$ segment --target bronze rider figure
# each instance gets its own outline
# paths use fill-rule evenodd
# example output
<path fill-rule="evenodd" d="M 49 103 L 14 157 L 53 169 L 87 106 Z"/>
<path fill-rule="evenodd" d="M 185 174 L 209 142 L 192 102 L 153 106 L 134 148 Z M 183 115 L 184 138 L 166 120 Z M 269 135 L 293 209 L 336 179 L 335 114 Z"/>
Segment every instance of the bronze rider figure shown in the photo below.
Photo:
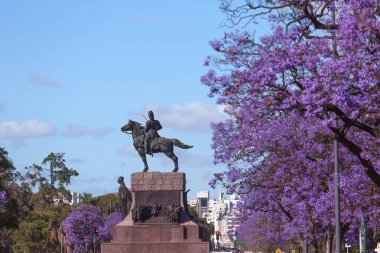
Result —
<path fill-rule="evenodd" d="M 146 136 L 144 141 L 145 147 L 145 153 L 150 155 L 153 156 L 153 155 L 151 152 L 150 147 L 151 141 L 157 138 L 161 138 L 160 137 L 157 131 L 161 129 L 162 129 L 162 127 L 159 121 L 154 119 L 154 115 L 153 111 L 149 111 L 148 114 L 148 118 L 150 119 L 146 121 L 146 129 L 145 127 Z"/>

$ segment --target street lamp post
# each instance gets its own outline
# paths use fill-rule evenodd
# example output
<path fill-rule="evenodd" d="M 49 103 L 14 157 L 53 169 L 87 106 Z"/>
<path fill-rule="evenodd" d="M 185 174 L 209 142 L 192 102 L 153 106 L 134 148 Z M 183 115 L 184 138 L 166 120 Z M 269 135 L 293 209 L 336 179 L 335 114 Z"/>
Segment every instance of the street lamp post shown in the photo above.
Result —
<path fill-rule="evenodd" d="M 305 246 L 304 247 L 304 253 L 308 253 L 308 239 L 309 238 L 305 237 L 304 242 Z"/>
<path fill-rule="evenodd" d="M 327 251 L 328 253 L 332 253 L 332 235 L 329 229 L 327 232 Z"/>
<path fill-rule="evenodd" d="M 366 253 L 366 231 L 365 224 L 364 215 L 361 215 L 360 224 L 361 224 L 360 229 L 359 247 L 360 251 L 358 252 L 362 253 Z M 378 252 L 379 253 L 380 253 L 380 251 Z"/>
<path fill-rule="evenodd" d="M 93 252 L 96 253 L 96 239 L 94 235 L 93 240 Z"/>
<path fill-rule="evenodd" d="M 93 253 L 96 253 L 96 235 L 97 227 L 96 225 L 92 225 L 92 230 L 94 231 L 92 231 L 93 247 Z"/>
<path fill-rule="evenodd" d="M 334 138 L 334 171 L 335 169 L 334 177 L 334 181 L 335 203 L 335 217 L 336 227 L 335 231 L 336 241 L 336 253 L 341 253 L 341 232 L 340 209 L 340 190 L 339 167 L 339 160 L 338 156 L 339 148 L 337 138 Z M 336 34 L 335 30 L 332 30 L 333 39 L 332 41 L 332 45 L 333 57 L 336 58 L 338 57 L 337 51 Z M 332 16 L 333 24 L 336 25 L 336 9 L 335 0 L 333 0 L 332 5 L 333 9 L 332 10 Z M 338 115 L 334 112 L 334 127 L 338 132 Z"/>
<path fill-rule="evenodd" d="M 335 203 L 335 217 L 336 227 L 335 231 L 336 243 L 336 252 L 334 253 L 341 253 L 341 232 L 340 209 L 340 190 L 339 167 L 339 157 L 338 159 L 339 152 L 338 154 L 339 150 L 338 142 L 336 138 L 334 138 L 334 171 L 335 169 L 334 177 L 334 181 Z M 335 30 L 333 30 L 332 32 L 333 38 L 332 45 L 333 55 L 335 59 L 338 55 L 337 54 L 336 33 Z M 332 14 L 333 24 L 335 25 L 336 24 L 335 7 L 336 9 L 335 1 L 332 2 L 333 6 Z M 334 115 L 334 126 L 337 131 L 338 131 L 338 116 L 335 112 Z"/>
<path fill-rule="evenodd" d="M 341 253 L 341 230 L 340 209 L 340 188 L 339 167 L 339 149 L 338 142 L 335 137 L 334 140 L 334 166 L 335 170 L 334 177 L 335 201 L 335 218 L 336 226 L 335 230 L 336 242 L 336 253 Z M 334 126 L 337 130 L 338 128 L 338 118 L 337 114 L 334 113 Z"/>

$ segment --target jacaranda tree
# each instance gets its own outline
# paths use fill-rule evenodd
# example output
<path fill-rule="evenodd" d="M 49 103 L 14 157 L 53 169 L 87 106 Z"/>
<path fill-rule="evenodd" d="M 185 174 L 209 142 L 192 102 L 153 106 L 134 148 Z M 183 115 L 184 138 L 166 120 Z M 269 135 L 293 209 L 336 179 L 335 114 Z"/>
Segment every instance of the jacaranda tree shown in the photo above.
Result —
<path fill-rule="evenodd" d="M 99 247 L 101 241 L 102 242 L 109 241 L 112 236 L 111 230 L 112 226 L 122 221 L 120 212 L 115 212 L 111 214 L 106 218 L 103 218 L 101 209 L 95 206 L 87 204 L 82 204 L 71 212 L 63 222 L 63 230 L 65 234 L 67 244 L 74 247 L 74 252 L 84 252 L 91 251 L 94 247 L 95 242 L 95 247 Z"/>
<path fill-rule="evenodd" d="M 334 138 L 343 146 L 340 150 L 342 203 L 342 229 L 346 236 L 357 231 L 359 217 L 363 214 L 371 228 L 379 228 L 380 184 L 380 40 L 380 11 L 379 2 L 375 0 L 306 0 L 244 1 L 223 0 L 220 5 L 233 25 L 248 24 L 259 17 L 266 17 L 272 25 L 272 33 L 257 40 L 252 33 L 236 31 L 227 33 L 222 39 L 212 41 L 211 45 L 217 54 L 207 58 L 205 65 L 211 68 L 202 78 L 202 82 L 210 88 L 210 96 L 218 97 L 217 103 L 224 105 L 231 119 L 213 125 L 213 148 L 215 152 L 215 163 L 225 163 L 229 168 L 226 172 L 217 175 L 212 183 L 221 182 L 231 191 L 236 191 L 242 195 L 241 212 L 243 220 L 262 228 L 242 225 L 242 229 L 249 229 L 253 231 L 241 231 L 253 242 L 259 238 L 281 240 L 294 240 L 299 243 L 307 239 L 318 251 L 327 231 L 334 231 L 333 164 L 332 145 Z M 338 119 L 338 127 L 333 124 L 335 114 Z"/>

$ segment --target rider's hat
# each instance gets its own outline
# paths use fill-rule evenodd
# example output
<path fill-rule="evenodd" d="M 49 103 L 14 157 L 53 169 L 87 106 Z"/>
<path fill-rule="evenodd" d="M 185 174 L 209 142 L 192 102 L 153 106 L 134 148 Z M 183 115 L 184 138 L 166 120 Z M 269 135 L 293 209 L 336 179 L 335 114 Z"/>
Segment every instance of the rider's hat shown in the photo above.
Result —
<path fill-rule="evenodd" d="M 150 116 L 154 117 L 154 115 L 153 111 L 149 110 L 151 111 L 148 111 L 148 115 L 150 118 Z"/>

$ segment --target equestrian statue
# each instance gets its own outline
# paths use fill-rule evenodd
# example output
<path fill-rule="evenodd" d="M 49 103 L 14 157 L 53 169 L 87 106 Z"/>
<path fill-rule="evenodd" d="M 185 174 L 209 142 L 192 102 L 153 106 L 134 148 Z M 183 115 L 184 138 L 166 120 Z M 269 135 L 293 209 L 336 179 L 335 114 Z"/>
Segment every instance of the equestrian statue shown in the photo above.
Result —
<path fill-rule="evenodd" d="M 170 139 L 159 136 L 158 131 L 163 128 L 158 120 L 154 119 L 154 115 L 153 111 L 149 111 L 148 114 L 149 120 L 146 121 L 146 127 L 135 121 L 129 120 L 129 122 L 121 128 L 121 131 L 128 134 L 132 134 L 133 144 L 144 164 L 144 168 L 143 172 L 148 172 L 148 166 L 146 156 L 146 154 L 153 156 L 153 153 L 163 153 L 167 156 L 173 160 L 175 166 L 173 172 L 178 172 L 178 160 L 177 156 L 173 153 L 174 146 L 184 149 L 189 149 L 194 146 L 188 145 L 183 143 L 177 139 Z"/>

